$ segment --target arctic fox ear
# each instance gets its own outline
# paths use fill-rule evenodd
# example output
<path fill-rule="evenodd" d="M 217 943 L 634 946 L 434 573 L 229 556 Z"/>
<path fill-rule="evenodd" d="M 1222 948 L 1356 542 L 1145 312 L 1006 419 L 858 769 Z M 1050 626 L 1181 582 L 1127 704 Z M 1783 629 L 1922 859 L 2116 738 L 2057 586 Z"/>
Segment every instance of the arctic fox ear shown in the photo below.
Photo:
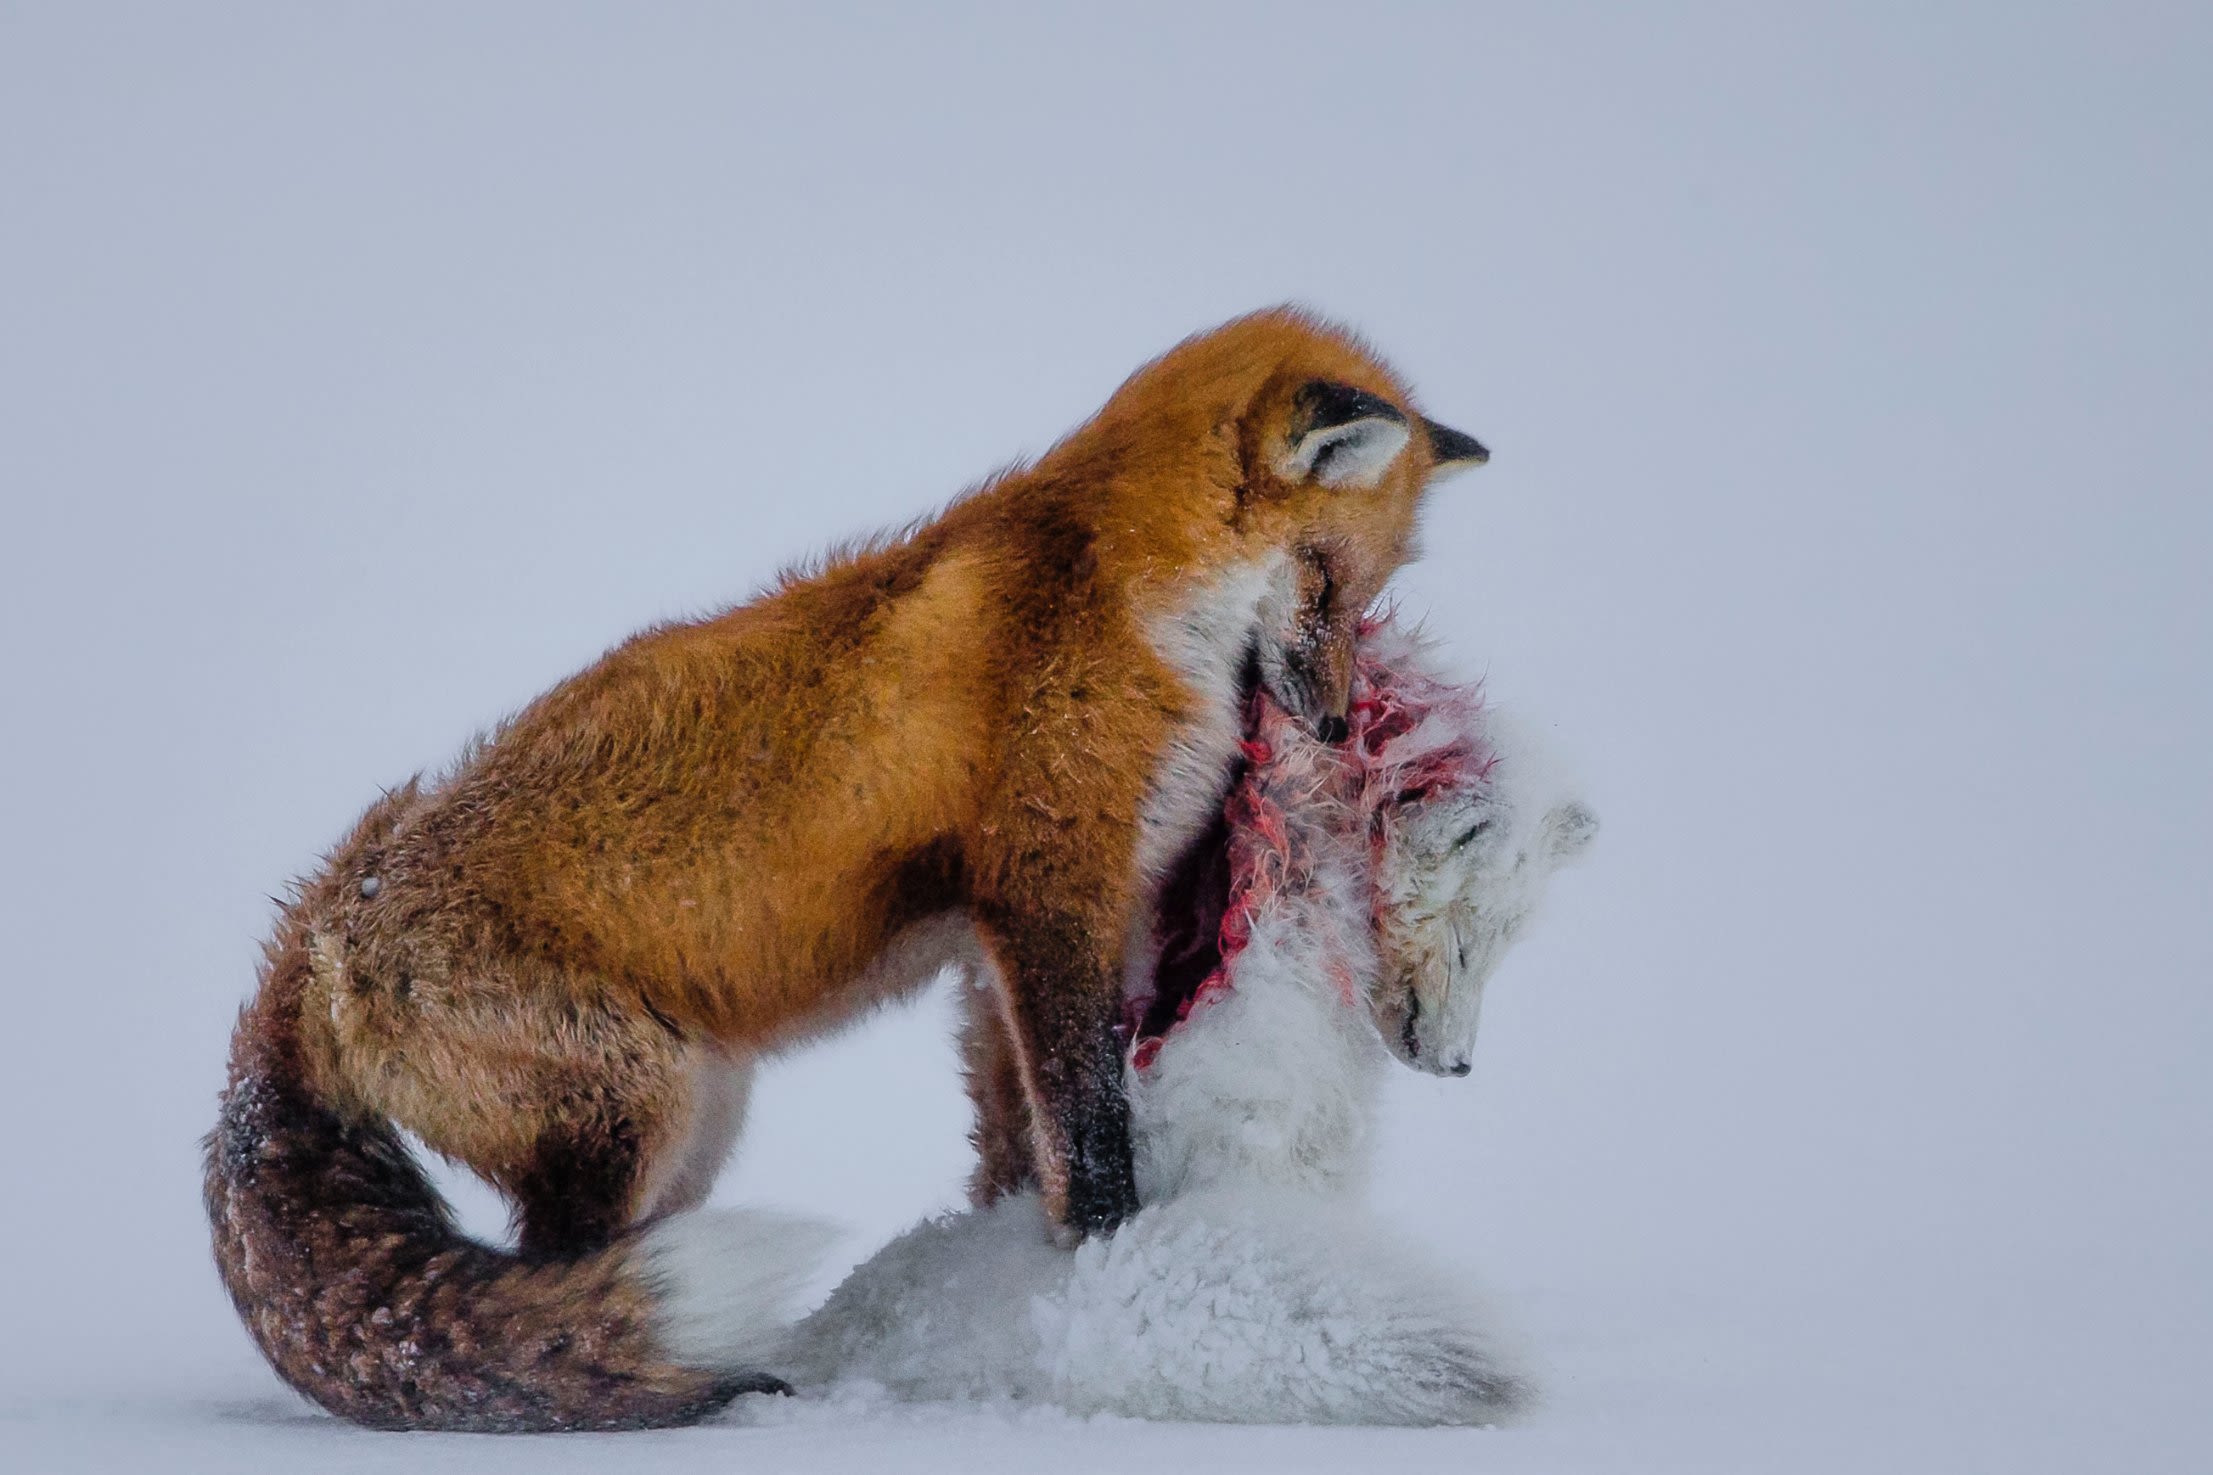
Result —
<path fill-rule="evenodd" d="M 1365 488 L 1374 486 L 1411 437 L 1405 414 L 1380 397 L 1354 387 L 1328 381 L 1316 381 L 1303 387 L 1297 395 L 1294 432 L 1278 467 L 1287 480 L 1313 480 L 1329 487 Z"/>
<path fill-rule="evenodd" d="M 1576 858 L 1589 848 L 1599 829 L 1598 815 L 1587 804 L 1571 800 L 1558 805 L 1545 815 L 1541 825 L 1540 844 L 1553 863 L 1560 864 Z"/>

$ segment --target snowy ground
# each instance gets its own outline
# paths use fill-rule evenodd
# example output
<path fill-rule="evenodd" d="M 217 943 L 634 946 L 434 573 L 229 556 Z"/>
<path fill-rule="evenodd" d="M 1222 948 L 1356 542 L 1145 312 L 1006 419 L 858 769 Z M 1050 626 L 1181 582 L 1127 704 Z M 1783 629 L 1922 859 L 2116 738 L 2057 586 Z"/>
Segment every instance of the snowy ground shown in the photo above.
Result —
<path fill-rule="evenodd" d="M 518 1438 L 380 1435 L 337 1425 L 276 1388 L 251 1364 L 0 1407 L 0 1432 L 14 1469 L 233 1471 L 242 1469 L 455 1470 L 744 1470 L 1325 1469 L 1700 1472 L 2006 1471 L 2010 1475 L 2098 1470 L 2202 1470 L 2208 1432 L 2201 1381 L 2186 1374 L 2192 1344 L 2176 1333 L 2161 1357 L 2134 1348 L 2138 1329 L 2113 1323 L 2071 1363 L 2056 1364 L 2050 1319 L 1973 1298 L 1959 1312 L 1895 1319 L 1895 1310 L 1821 1308 L 1818 1331 L 1726 1289 L 1710 1297 L 1623 1299 L 1597 1312 L 1531 1293 L 1517 1299 L 1516 1318 L 1549 1367 L 1547 1405 L 1520 1426 L 1486 1430 L 1252 1429 L 1075 1419 L 1052 1410 L 747 1400 L 724 1421 L 704 1428 L 634 1435 Z"/>
<path fill-rule="evenodd" d="M 398 1438 L 337 1426 L 278 1398 L 72 1401 L 51 1405 L 6 1428 L 19 1469 L 148 1469 L 179 1472 L 342 1468 L 361 1471 L 794 1470 L 965 1470 L 987 1475 L 1061 1469 L 1496 1471 L 1499 1475 L 1578 1470 L 1856 1472 L 1903 1469 L 2017 1472 L 2201 1468 L 2202 1445 L 2146 1441 L 2130 1428 L 2053 1422 L 2033 1408 L 1961 1403 L 1947 1393 L 1839 1407 L 1772 1388 L 1678 1390 L 1660 1406 L 1648 1381 L 1612 1383 L 1538 1427 L 1510 1430 L 1252 1429 L 1073 1419 L 1049 1410 L 845 1406 L 812 1410 L 772 1423 L 637 1434 L 520 1438 L 432 1435 Z"/>
<path fill-rule="evenodd" d="M 2213 930 L 2213 690 L 2213 362 L 2213 108 L 2202 10 L 1901 4 L 1827 16 L 1698 6 L 1641 19 L 1574 5 L 1493 21 L 1469 7 L 1211 7 L 781 19 L 745 12 L 82 6 L 0 13 L 0 631 L 10 692 L 1 729 L 1 1133 L 0 1469 L 734 1468 L 2189 1471 L 2213 1466 Z M 686 1433 L 523 1442 L 367 1435 L 306 1411 L 254 1359 L 209 1269 L 194 1163 L 267 901 L 369 798 L 640 624 L 713 606 L 839 536 L 904 520 L 1082 417 L 1141 358 L 1238 310 L 1295 296 L 1358 324 L 1497 459 L 1439 496 L 1402 594 L 1520 712 L 1553 720 L 1607 826 L 1494 985 L 1472 1080 L 1393 1079 L 1378 1201 L 1486 1288 L 1541 1370 L 1548 1402 L 1518 1428 L 1407 1433 L 1107 1426 L 1030 1411 L 796 1407 Z M 965 1146 L 941 998 L 776 1066 L 721 1198 L 820 1212 L 852 1226 L 848 1260 L 956 1194 Z"/>

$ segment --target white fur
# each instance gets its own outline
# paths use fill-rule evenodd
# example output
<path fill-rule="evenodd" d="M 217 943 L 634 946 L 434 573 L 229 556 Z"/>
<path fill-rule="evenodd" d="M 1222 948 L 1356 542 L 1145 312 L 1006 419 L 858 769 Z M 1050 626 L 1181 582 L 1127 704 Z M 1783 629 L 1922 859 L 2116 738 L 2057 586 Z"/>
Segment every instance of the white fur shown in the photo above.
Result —
<path fill-rule="evenodd" d="M 1386 1042 L 1402 1062 L 1435 1074 L 1463 1074 L 1471 1064 L 1485 986 L 1509 947 L 1531 921 L 1552 872 L 1587 848 L 1599 823 L 1554 758 L 1521 723 L 1495 711 L 1485 714 L 1485 734 L 1497 758 L 1489 789 L 1382 815 L 1386 838 L 1376 869 L 1378 947 L 1410 976 L 1379 981 L 1378 1018 Z M 1412 1051 L 1395 1024 L 1391 989 L 1410 987 L 1419 1000 Z"/>
<path fill-rule="evenodd" d="M 854 1274 L 806 1324 L 778 1370 L 804 1389 L 861 1382 L 909 1400 L 1047 1401 L 1074 1412 L 1221 1422 L 1460 1424 L 1494 1422 L 1521 1397 L 1464 1290 L 1397 1243 L 1365 1214 L 1337 1198 L 1291 1191 L 1248 1189 L 1190 1195 L 1143 1210 L 1113 1235 L 1066 1252 L 1052 1247 L 1038 1198 L 1027 1194 L 919 1225 Z"/>
<path fill-rule="evenodd" d="M 1461 1289 L 1413 1254 L 1359 1206 L 1383 1052 L 1364 999 L 1344 999 L 1333 962 L 1346 959 L 1372 984 L 1376 963 L 1367 951 L 1369 880 L 1340 847 L 1320 847 L 1312 871 L 1278 894 L 1237 959 L 1233 989 L 1195 1009 L 1129 1084 L 1142 1211 L 1110 1237 L 1057 1249 L 1035 1194 L 922 1223 L 868 1260 L 796 1331 L 773 1366 L 805 1391 L 872 1384 L 904 1399 L 1016 1399 L 1140 1417 L 1262 1422 L 1486 1423 L 1509 1411 L 1523 1394 Z M 1466 865 L 1453 874 L 1475 896 L 1433 896 L 1441 910 L 1463 902 L 1481 911 L 1487 888 L 1516 898 L 1510 910 L 1524 916 L 1554 864 L 1549 850 L 1524 846 L 1522 865 Z M 1489 795 L 1510 810 L 1549 814 L 1559 806 L 1516 788 L 1537 766 L 1500 762 Z"/>
<path fill-rule="evenodd" d="M 1152 622 L 1146 633 L 1155 653 L 1185 681 L 1201 707 L 1196 722 L 1172 737 L 1162 767 L 1140 809 L 1140 873 L 1156 879 L 1169 868 L 1199 827 L 1217 813 L 1225 793 L 1230 762 L 1243 735 L 1239 699 L 1243 665 L 1258 628 L 1263 602 L 1283 585 L 1290 564 L 1280 551 L 1221 573 L 1186 604 Z"/>
<path fill-rule="evenodd" d="M 1365 1012 L 1340 997 L 1328 959 L 1346 959 L 1363 979 L 1374 972 L 1362 877 L 1323 847 L 1295 901 L 1271 907 L 1256 922 L 1251 940 L 1237 960 L 1234 989 L 1204 1005 L 1163 1041 L 1149 1069 L 1126 1072 L 1140 1202 L 1155 1203 L 1200 1190 L 1265 1185 L 1335 1193 L 1363 1187 L 1376 1078 L 1385 1061 Z"/>
<path fill-rule="evenodd" d="M 783 1341 L 813 1269 L 836 1234 L 816 1221 L 753 1211 L 709 1209 L 675 1215 L 646 1229 L 636 1250 L 636 1271 L 657 1297 L 656 1331 L 665 1354 L 680 1364 L 717 1369 L 756 1370 L 766 1366 Z"/>

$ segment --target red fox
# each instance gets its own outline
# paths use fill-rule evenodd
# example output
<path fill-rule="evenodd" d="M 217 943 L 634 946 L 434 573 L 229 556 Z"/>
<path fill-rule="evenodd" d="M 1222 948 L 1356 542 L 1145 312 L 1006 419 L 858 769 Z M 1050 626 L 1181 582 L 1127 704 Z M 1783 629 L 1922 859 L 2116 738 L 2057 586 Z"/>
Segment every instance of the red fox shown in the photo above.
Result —
<path fill-rule="evenodd" d="M 387 793 L 283 907 L 255 997 L 241 1015 L 205 1176 L 217 1267 L 251 1334 L 285 1380 L 331 1411 L 376 1427 L 500 1430 L 640 1427 L 688 1421 L 774 1379 L 756 1366 L 794 1259 L 789 1235 L 718 1241 L 700 1203 L 738 1132 L 750 1065 L 964 963 L 993 981 L 1046 1212 L 1067 1236 L 1108 1231 L 1137 1207 L 1118 1021 L 1126 985 L 1152 967 L 1157 896 L 1219 814 L 1256 684 L 1331 741 L 1344 736 L 1358 622 L 1412 548 L 1418 503 L 1440 472 L 1488 459 L 1478 441 L 1420 416 L 1401 381 L 1347 334 L 1293 311 L 1275 309 L 1191 339 L 1135 373 L 1093 418 L 1028 467 L 998 476 L 904 536 L 837 555 L 727 614 L 643 632 L 524 708 L 439 778 Z M 512 1254 L 462 1238 L 404 1146 L 403 1130 L 502 1189 L 518 1222 Z"/>

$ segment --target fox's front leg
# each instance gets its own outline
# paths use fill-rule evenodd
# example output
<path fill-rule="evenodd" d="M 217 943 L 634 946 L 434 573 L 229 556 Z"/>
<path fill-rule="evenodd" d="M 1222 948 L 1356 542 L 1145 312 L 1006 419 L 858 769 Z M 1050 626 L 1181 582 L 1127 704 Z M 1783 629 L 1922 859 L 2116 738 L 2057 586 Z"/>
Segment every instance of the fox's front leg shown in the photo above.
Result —
<path fill-rule="evenodd" d="M 965 1081 L 973 1111 L 970 1139 L 977 1158 L 968 1187 L 971 1204 L 986 1208 L 1004 1196 L 1037 1186 L 1029 1096 L 1023 1082 L 1019 1051 L 1007 1023 L 1006 996 L 995 981 L 981 969 L 963 992 L 960 1045 Z"/>
<path fill-rule="evenodd" d="M 1036 907 L 984 907 L 979 924 L 996 967 L 1000 1002 L 1028 1107 L 1034 1165 L 1048 1212 L 1054 1222 L 1079 1235 L 1110 1232 L 1137 1208 L 1121 1045 L 1115 1028 L 1120 1005 L 1122 915 L 1096 894 L 1084 904 Z"/>

